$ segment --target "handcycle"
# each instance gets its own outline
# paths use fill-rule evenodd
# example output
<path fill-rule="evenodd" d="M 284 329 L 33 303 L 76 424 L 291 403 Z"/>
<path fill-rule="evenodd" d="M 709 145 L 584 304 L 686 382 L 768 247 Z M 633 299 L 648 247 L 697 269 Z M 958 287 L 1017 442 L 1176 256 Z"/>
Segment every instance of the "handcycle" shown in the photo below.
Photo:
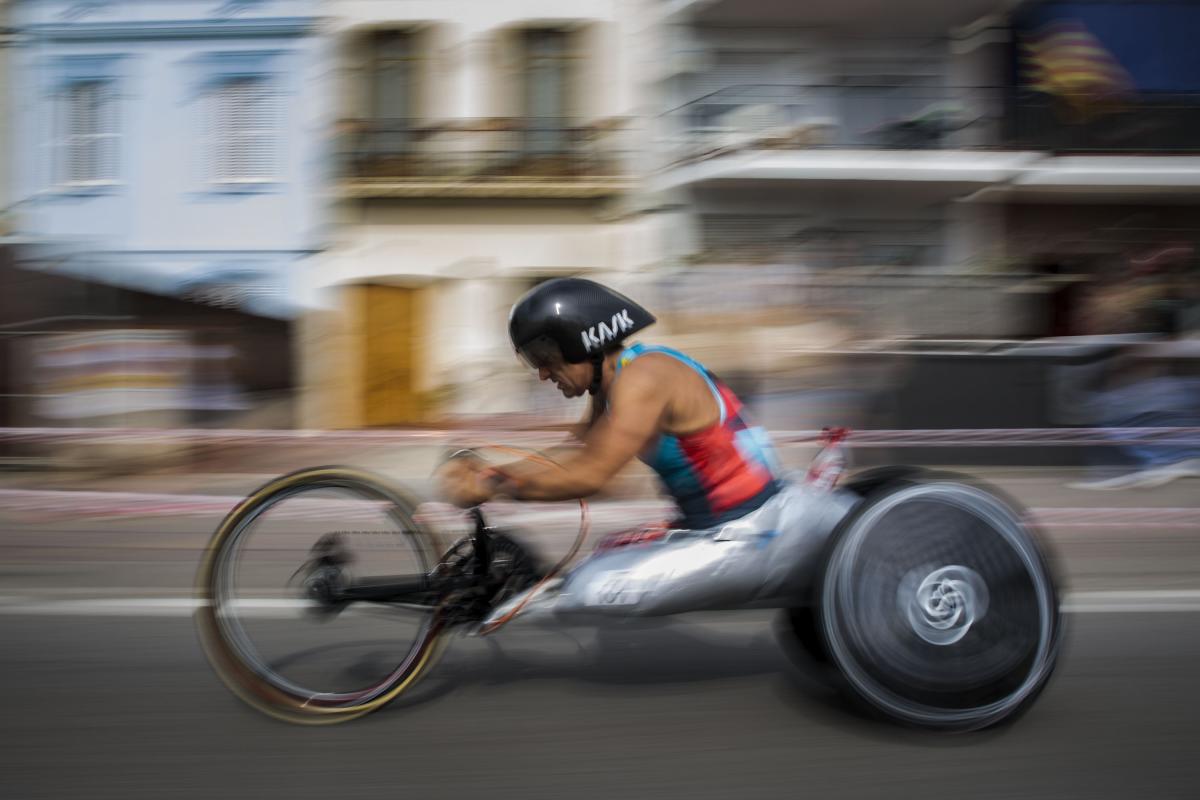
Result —
<path fill-rule="evenodd" d="M 275 718 L 302 724 L 336 724 L 373 712 L 406 693 L 432 666 L 452 630 L 488 636 L 522 614 L 525 604 L 553 581 L 587 574 L 597 555 L 566 571 L 586 532 L 588 509 L 582 502 L 580 534 L 568 555 L 548 570 L 520 537 L 492 525 L 480 507 L 466 511 L 472 530 L 445 549 L 423 521 L 417 499 L 377 476 L 345 467 L 319 467 L 292 472 L 258 488 L 224 518 L 210 542 L 197 576 L 199 634 L 214 671 L 240 699 Z M 1045 686 L 1056 663 L 1062 628 L 1054 575 L 1029 518 L 1013 500 L 971 478 L 912 467 L 876 467 L 842 479 L 841 432 L 831 432 L 803 480 L 806 502 L 817 505 L 828 523 L 804 532 L 809 553 L 767 591 L 745 591 L 668 612 L 754 608 L 781 608 L 781 629 L 850 700 L 880 717 L 906 725 L 944 731 L 976 730 L 1009 721 L 1028 708 Z M 772 530 L 733 557 L 780 561 L 770 549 L 789 532 Z M 658 546 L 634 536 L 630 547 Z M 328 520 L 356 528 L 329 531 Z M 607 585 L 607 602 L 624 603 Z"/>

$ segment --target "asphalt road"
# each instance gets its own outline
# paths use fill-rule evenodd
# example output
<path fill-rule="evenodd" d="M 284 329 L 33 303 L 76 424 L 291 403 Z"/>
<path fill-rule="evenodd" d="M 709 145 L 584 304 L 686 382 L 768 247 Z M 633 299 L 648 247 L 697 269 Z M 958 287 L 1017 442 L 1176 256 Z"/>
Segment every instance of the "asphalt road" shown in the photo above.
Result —
<path fill-rule="evenodd" d="M 790 662 L 778 644 L 769 616 L 761 613 L 678 619 L 643 628 L 544 630 L 514 628 L 491 640 L 459 639 L 412 698 L 365 719 L 329 728 L 299 728 L 272 721 L 242 706 L 215 680 L 198 648 L 187 612 L 24 613 L 11 608 L 0 616 L 0 679 L 7 690 L 0 727 L 0 796 L 7 798 L 415 797 L 736 798 L 925 796 L 1063 798 L 1195 797 L 1200 768 L 1194 752 L 1200 727 L 1200 639 L 1197 612 L 1073 613 L 1065 652 L 1054 680 L 1029 714 L 1000 732 L 948 737 L 903 730 L 860 718 Z"/>
<path fill-rule="evenodd" d="M 188 600 L 196 559 L 217 519 L 200 517 L 6 519 L 0 513 L 0 798 L 468 798 L 740 798 L 849 797 L 1192 798 L 1200 793 L 1200 532 L 1195 524 L 1067 524 L 1047 530 L 1069 593 L 1068 633 L 1056 676 L 1028 715 L 1002 731 L 949 737 L 903 730 L 860 717 L 785 655 L 768 613 L 695 615 L 638 626 L 544 630 L 514 626 L 489 639 L 455 639 L 443 660 L 409 697 L 370 717 L 330 728 L 300 728 L 277 723 L 241 705 L 213 675 L 198 646 Z M 1000 483 L 1030 507 L 1111 510 L 1117 520 L 1124 509 L 1197 507 L 1196 487 L 1182 482 L 1151 492 L 1102 494 L 1064 491 L 1060 479 L 1024 472 Z M 542 541 L 552 551 L 562 535 Z"/>

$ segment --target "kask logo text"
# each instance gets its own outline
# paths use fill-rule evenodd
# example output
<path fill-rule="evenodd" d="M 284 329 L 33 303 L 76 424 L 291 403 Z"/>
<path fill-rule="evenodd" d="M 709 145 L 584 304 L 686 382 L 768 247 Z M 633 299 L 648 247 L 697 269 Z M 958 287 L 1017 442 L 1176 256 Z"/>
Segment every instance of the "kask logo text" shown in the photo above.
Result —
<path fill-rule="evenodd" d="M 606 342 L 616 340 L 619 333 L 622 334 L 634 328 L 634 323 L 629 314 L 628 309 L 624 309 L 611 317 L 611 323 L 601 322 L 581 332 L 581 338 L 586 351 L 590 352 L 603 346 Z"/>

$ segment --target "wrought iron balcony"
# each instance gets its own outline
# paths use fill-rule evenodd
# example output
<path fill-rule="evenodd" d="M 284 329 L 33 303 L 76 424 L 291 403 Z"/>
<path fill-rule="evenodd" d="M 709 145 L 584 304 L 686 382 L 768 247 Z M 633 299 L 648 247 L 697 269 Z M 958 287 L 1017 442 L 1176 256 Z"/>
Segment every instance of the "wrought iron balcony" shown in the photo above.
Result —
<path fill-rule="evenodd" d="M 340 139 L 343 194 L 350 196 L 569 197 L 599 197 L 619 193 L 630 186 L 624 164 L 628 149 L 623 142 L 627 127 L 620 120 L 608 120 L 588 125 L 574 125 L 563 119 L 497 118 L 425 123 L 400 118 L 344 121 Z"/>
<path fill-rule="evenodd" d="M 1102 99 L 1085 96 L 1062 96 L 1030 91 L 1024 91 L 1014 95 L 1010 105 L 1011 111 L 1005 118 L 1005 140 L 1012 147 L 1020 149 L 1048 150 L 1061 153 L 1094 154 L 1145 154 L 1200 153 L 1200 94 L 1142 95 Z"/>
<path fill-rule="evenodd" d="M 998 143 L 998 123 L 1003 106 L 1003 90 L 995 87 L 932 88 L 911 86 L 859 85 L 792 85 L 754 84 L 728 87 L 696 99 L 668 113 L 664 121 L 672 139 L 669 160 L 676 162 L 706 158 L 726 152 L 754 149 L 862 148 L 931 149 L 994 146 Z"/>
<path fill-rule="evenodd" d="M 1200 152 L 1200 95 L 1131 95 L 1121 98 L 1094 99 L 1017 90 L 1011 87 L 937 87 L 867 85 L 781 85 L 753 84 L 728 87 L 689 102 L 667 113 L 662 121 L 668 133 L 667 161 L 676 164 L 747 150 L 837 148 L 922 150 L 937 149 L 991 149 L 1048 151 L 1056 153 L 1168 154 Z"/>

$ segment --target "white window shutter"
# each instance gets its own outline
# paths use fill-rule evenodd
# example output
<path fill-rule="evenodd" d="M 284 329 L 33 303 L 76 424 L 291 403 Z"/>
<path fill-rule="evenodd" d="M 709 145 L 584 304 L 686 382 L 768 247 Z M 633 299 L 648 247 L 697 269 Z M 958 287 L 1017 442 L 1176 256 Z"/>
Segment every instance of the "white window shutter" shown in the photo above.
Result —
<path fill-rule="evenodd" d="M 89 136 L 93 131 L 92 112 L 92 99 L 94 83 L 78 83 L 71 87 L 68 100 L 69 136 L 67 171 L 67 181 L 71 183 L 81 183 L 90 180 L 91 172 L 91 142 Z"/>
<path fill-rule="evenodd" d="M 98 184 L 115 180 L 118 175 L 118 154 L 120 146 L 118 103 L 112 82 L 108 80 L 87 80 L 67 87 L 62 104 L 60 164 L 61 162 L 61 180 L 70 184 Z"/>
<path fill-rule="evenodd" d="M 72 84 L 65 94 L 63 126 L 62 171 L 64 183 L 85 184 L 115 181 L 118 173 L 119 134 L 118 129 L 118 101 L 111 81 L 86 81 Z"/>
<path fill-rule="evenodd" d="M 97 85 L 97 117 L 98 129 L 96 139 L 96 180 L 115 181 L 117 177 L 119 136 L 117 115 L 118 99 L 110 81 Z"/>
<path fill-rule="evenodd" d="M 243 149 L 246 173 L 249 177 L 260 180 L 275 177 L 277 169 L 275 161 L 279 129 L 278 122 L 278 97 L 264 81 L 258 81 L 246 87 L 246 96 L 244 105 L 245 131 L 243 138 Z"/>
<path fill-rule="evenodd" d="M 212 180 L 218 183 L 228 182 L 237 178 L 237 171 L 232 143 L 232 107 L 234 102 L 232 96 L 236 90 L 236 85 L 232 82 L 228 82 L 218 87 L 209 97 L 211 112 Z"/>
<path fill-rule="evenodd" d="M 264 78 L 237 78 L 225 82 L 212 93 L 209 136 L 212 155 L 211 180 L 217 183 L 268 181 L 278 177 L 277 144 L 280 132 L 278 95 Z"/>
<path fill-rule="evenodd" d="M 221 126 L 223 118 L 222 105 L 223 93 L 218 90 L 207 94 L 204 99 L 207 116 L 207 132 L 208 144 L 207 151 L 208 181 L 219 182 L 223 175 L 222 152 L 221 150 L 224 138 L 221 134 Z"/>

